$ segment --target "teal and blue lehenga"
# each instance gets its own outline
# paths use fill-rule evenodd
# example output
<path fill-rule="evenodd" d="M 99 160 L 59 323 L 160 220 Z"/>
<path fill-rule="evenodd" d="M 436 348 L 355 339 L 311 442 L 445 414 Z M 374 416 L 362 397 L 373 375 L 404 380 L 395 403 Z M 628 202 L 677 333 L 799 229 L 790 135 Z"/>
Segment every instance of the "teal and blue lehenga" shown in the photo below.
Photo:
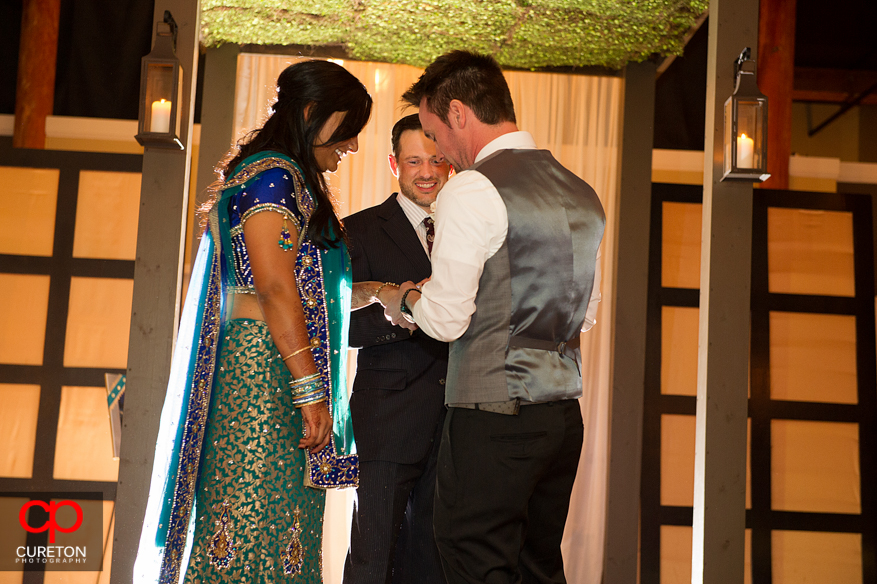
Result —
<path fill-rule="evenodd" d="M 263 152 L 245 159 L 223 186 L 220 197 L 209 214 L 210 226 L 202 241 L 193 271 L 175 350 L 170 382 L 162 412 L 149 498 L 134 575 L 137 583 L 283 582 L 317 584 L 322 582 L 321 549 L 325 488 L 357 486 L 358 468 L 346 396 L 346 359 L 351 285 L 349 259 L 343 242 L 336 248 L 320 249 L 306 237 L 307 225 L 316 205 L 295 162 L 277 152 Z M 243 235 L 243 225 L 256 212 L 280 212 L 300 232 L 295 274 L 316 365 L 326 385 L 334 425 L 330 445 L 315 455 L 297 448 L 302 434 L 302 416 L 294 406 L 288 384 L 291 378 L 263 321 L 224 318 L 229 294 L 255 293 Z"/>

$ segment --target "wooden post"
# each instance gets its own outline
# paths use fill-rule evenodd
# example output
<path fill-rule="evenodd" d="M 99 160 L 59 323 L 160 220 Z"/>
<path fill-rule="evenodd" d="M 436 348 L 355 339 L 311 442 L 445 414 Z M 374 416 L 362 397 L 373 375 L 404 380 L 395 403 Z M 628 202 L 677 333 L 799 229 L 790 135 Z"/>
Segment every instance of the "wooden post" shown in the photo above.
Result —
<path fill-rule="evenodd" d="M 196 207 L 207 200 L 207 189 L 215 180 L 214 168 L 227 152 L 233 142 L 234 110 L 234 101 L 236 80 L 237 60 L 240 50 L 239 45 L 227 44 L 220 47 L 207 49 L 204 64 L 203 89 L 201 109 L 201 130 L 197 171 L 197 187 L 194 195 Z M 197 254 L 200 236 L 199 221 L 197 217 L 190 236 L 191 246 L 191 263 Z"/>
<path fill-rule="evenodd" d="M 200 24 L 200 5 L 198 0 L 155 0 L 153 23 L 161 21 L 165 10 L 170 10 L 178 26 L 176 53 L 184 72 L 180 138 L 186 149 L 181 151 L 148 147 L 144 149 L 131 325 L 129 344 L 125 414 L 122 435 L 119 481 L 116 504 L 116 519 L 111 580 L 112 584 L 127 584 L 131 582 L 148 494 L 160 414 L 168 382 L 173 345 L 178 323 L 191 159 L 191 144 Z"/>
<path fill-rule="evenodd" d="M 13 146 L 19 148 L 44 149 L 46 138 L 45 127 L 46 117 L 52 114 L 53 109 L 60 11 L 60 0 L 23 0 L 21 36 L 17 77 Z"/>
<path fill-rule="evenodd" d="M 692 584 L 742 584 L 744 579 L 745 497 L 748 397 L 749 325 L 753 187 L 751 182 L 721 181 L 723 166 L 724 103 L 734 90 L 734 61 L 745 47 L 757 48 L 758 20 L 758 0 L 710 0 L 709 25 L 700 295 L 692 565 Z"/>
<path fill-rule="evenodd" d="M 644 394 L 646 325 L 648 281 L 652 150 L 653 141 L 656 65 L 650 62 L 628 64 L 624 71 L 624 94 L 620 159 L 620 193 L 616 219 L 618 223 L 612 326 L 613 338 L 610 410 L 610 438 L 608 472 L 605 551 L 603 577 L 604 584 L 624 584 L 637 581 L 643 405 Z"/>
<path fill-rule="evenodd" d="M 761 92 L 769 98 L 768 149 L 768 171 L 772 176 L 763 184 L 764 188 L 779 189 L 789 189 L 789 161 L 791 153 L 792 111 L 792 96 L 794 81 L 794 59 L 796 12 L 796 0 L 760 0 L 759 30 L 758 41 L 757 79 Z"/>

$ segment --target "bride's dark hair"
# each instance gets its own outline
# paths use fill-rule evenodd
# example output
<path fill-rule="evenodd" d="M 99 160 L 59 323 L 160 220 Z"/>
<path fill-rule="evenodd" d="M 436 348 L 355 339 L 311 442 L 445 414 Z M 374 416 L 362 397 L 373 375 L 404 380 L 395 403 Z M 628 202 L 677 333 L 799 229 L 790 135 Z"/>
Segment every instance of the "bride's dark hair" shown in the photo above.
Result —
<path fill-rule="evenodd" d="M 327 184 L 314 156 L 314 147 L 334 145 L 349 140 L 358 135 L 369 119 L 372 105 L 372 100 L 363 84 L 343 67 L 329 61 L 314 60 L 300 62 L 287 67 L 279 76 L 277 82 L 277 98 L 270 116 L 262 127 L 249 133 L 239 144 L 237 151 L 220 169 L 222 179 L 230 176 L 241 161 L 257 152 L 271 150 L 285 154 L 297 162 L 317 204 L 308 227 L 308 238 L 321 247 L 336 247 L 343 236 L 343 229 L 332 204 Z M 346 112 L 343 120 L 326 143 L 316 144 L 320 131 L 334 112 Z"/>

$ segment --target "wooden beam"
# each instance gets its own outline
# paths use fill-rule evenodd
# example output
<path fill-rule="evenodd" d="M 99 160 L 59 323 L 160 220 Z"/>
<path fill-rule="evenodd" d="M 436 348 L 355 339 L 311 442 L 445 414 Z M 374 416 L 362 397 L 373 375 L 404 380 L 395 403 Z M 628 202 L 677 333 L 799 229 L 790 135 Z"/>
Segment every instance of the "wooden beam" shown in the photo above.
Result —
<path fill-rule="evenodd" d="M 24 0 L 22 8 L 21 36 L 17 77 L 13 142 L 13 147 L 22 148 L 44 149 L 46 137 L 45 127 L 46 117 L 53 114 L 53 110 L 60 12 L 60 0 Z"/>
<path fill-rule="evenodd" d="M 850 101 L 877 83 L 877 71 L 795 67 L 792 100 L 800 102 L 814 102 L 843 104 Z M 861 100 L 861 105 L 877 105 L 877 93 L 872 93 Z"/>
<path fill-rule="evenodd" d="M 691 28 L 686 33 L 683 40 L 683 43 L 686 47 L 689 42 L 698 31 L 709 16 L 709 11 L 707 10 L 698 16 Z M 677 57 L 677 55 L 667 55 L 657 67 L 657 76 L 659 77 L 667 70 Z"/>
<path fill-rule="evenodd" d="M 779 189 L 789 189 L 789 159 L 791 155 L 792 113 L 792 92 L 795 74 L 794 59 L 796 11 L 796 0 L 760 0 L 758 47 L 758 81 L 760 89 L 769 99 L 768 146 L 768 171 L 772 176 L 762 185 L 766 188 Z"/>
<path fill-rule="evenodd" d="M 112 584 L 127 584 L 131 582 L 148 495 L 160 415 L 166 391 L 179 312 L 190 172 L 195 86 L 197 76 L 200 11 L 200 0 L 154 0 L 154 22 L 162 21 L 165 9 L 171 12 L 178 26 L 176 54 L 183 70 L 181 121 L 181 141 L 186 148 L 182 151 L 148 147 L 144 149 L 131 324 L 129 343 L 125 413 L 122 435 L 119 482 L 117 494 L 111 580 Z"/>
<path fill-rule="evenodd" d="M 793 90 L 791 95 L 794 102 L 827 103 L 840 105 L 846 103 L 856 96 L 852 94 L 834 91 L 802 90 Z M 859 105 L 877 105 L 877 94 L 872 93 L 860 101 Z"/>
<path fill-rule="evenodd" d="M 630 63 L 625 67 L 619 178 L 620 192 L 617 213 L 617 238 L 612 326 L 612 348 L 608 477 L 603 580 L 604 584 L 626 584 L 637 580 L 644 392 L 651 196 L 651 177 L 655 103 L 656 63 Z"/>
<path fill-rule="evenodd" d="M 749 324 L 753 187 L 751 182 L 722 181 L 723 165 L 724 102 L 733 92 L 735 80 L 733 63 L 744 47 L 758 48 L 758 0 L 710 0 L 704 166 L 704 185 L 700 287 L 694 494 L 691 583 L 696 584 L 743 584 L 744 578 L 745 501 L 748 402 Z"/>
<path fill-rule="evenodd" d="M 362 60 L 350 56 L 344 44 L 311 45 L 269 45 L 245 44 L 240 46 L 241 52 L 245 53 L 279 55 L 288 55 L 302 57 L 310 57 L 322 59 L 339 59 L 347 61 L 358 61 Z M 569 75 L 579 75 L 609 77 L 618 77 L 622 76 L 622 70 L 599 66 L 551 66 L 531 68 L 523 67 L 518 67 L 503 65 L 502 70 L 507 71 L 517 71 L 555 73 Z"/>
<path fill-rule="evenodd" d="M 794 90 L 803 90 L 835 91 L 840 93 L 853 94 L 858 93 L 877 82 L 877 71 L 798 67 L 794 68 Z"/>

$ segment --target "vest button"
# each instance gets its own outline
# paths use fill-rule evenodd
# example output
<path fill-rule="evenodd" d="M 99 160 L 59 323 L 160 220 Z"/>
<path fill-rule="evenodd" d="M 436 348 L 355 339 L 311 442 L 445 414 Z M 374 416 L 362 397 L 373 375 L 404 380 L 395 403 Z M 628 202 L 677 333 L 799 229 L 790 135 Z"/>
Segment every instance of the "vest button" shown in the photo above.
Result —
<path fill-rule="evenodd" d="M 439 378 L 439 384 L 441 385 L 445 385 L 446 381 L 445 378 L 441 378 L 440 380 Z"/>

